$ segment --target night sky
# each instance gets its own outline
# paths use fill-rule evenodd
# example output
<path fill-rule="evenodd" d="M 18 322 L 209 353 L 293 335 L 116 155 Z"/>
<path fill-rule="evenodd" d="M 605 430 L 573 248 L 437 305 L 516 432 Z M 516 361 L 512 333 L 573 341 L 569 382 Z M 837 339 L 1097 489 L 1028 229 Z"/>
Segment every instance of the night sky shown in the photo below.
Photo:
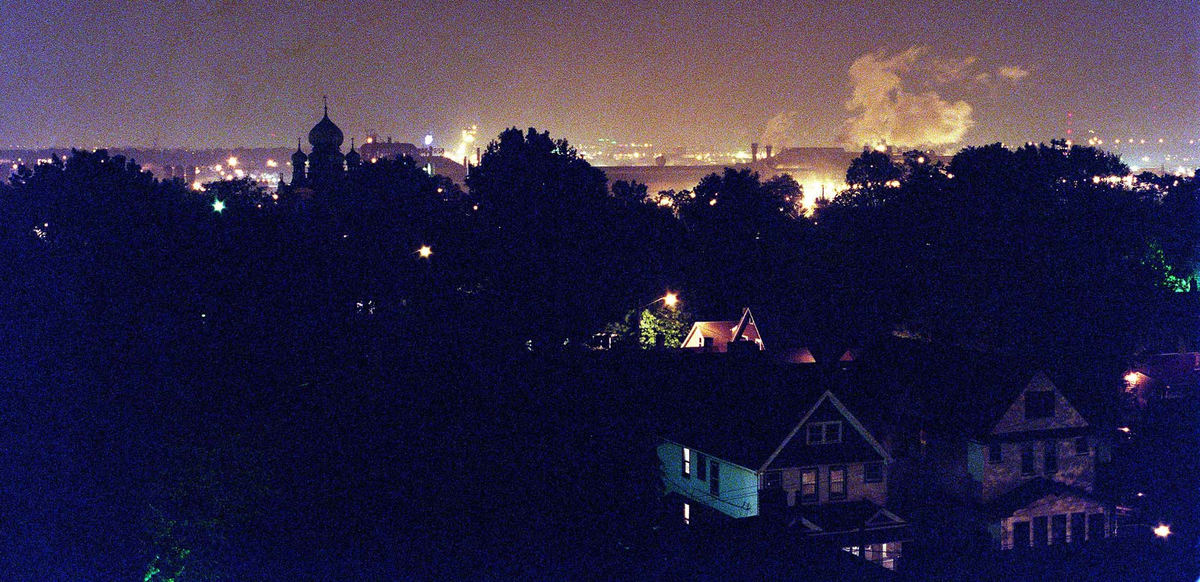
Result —
<path fill-rule="evenodd" d="M 411 141 L 431 132 L 451 147 L 460 128 L 475 123 L 489 139 L 506 126 L 536 126 L 576 141 L 612 140 L 743 148 L 754 139 L 786 145 L 831 145 L 876 140 L 952 147 L 996 141 L 1018 142 L 1063 136 L 1069 123 L 1075 137 L 1162 139 L 1183 149 L 1189 139 L 1200 139 L 1200 6 L 1195 2 L 963 2 L 780 3 L 580 2 L 87 2 L 8 0 L 0 8 L 0 51 L 6 68 L 0 78 L 0 147 L 59 146 L 281 146 L 291 144 L 320 116 L 321 95 L 329 94 L 331 115 L 350 137 L 373 131 Z"/>

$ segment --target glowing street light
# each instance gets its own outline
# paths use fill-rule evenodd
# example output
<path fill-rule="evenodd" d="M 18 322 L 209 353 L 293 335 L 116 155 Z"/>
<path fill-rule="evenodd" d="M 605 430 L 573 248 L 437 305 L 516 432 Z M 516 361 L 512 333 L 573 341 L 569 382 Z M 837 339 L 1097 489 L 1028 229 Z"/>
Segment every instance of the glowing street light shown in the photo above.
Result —
<path fill-rule="evenodd" d="M 226 204 L 222 200 L 214 198 L 214 202 L 212 204 L 213 211 L 217 213 L 222 213 L 225 208 Z"/>
<path fill-rule="evenodd" d="M 234 156 L 230 156 L 226 161 L 229 167 L 233 168 L 237 166 L 239 163 L 238 157 Z"/>
<path fill-rule="evenodd" d="M 663 299 L 665 305 L 670 308 L 674 308 L 678 304 L 679 300 L 677 294 L 672 292 L 668 292 Z"/>
<path fill-rule="evenodd" d="M 1169 525 L 1167 524 L 1160 523 L 1152 530 L 1154 535 L 1162 539 L 1167 539 L 1172 533 Z"/>
<path fill-rule="evenodd" d="M 417 254 L 422 258 L 427 259 L 431 257 L 432 253 L 431 247 L 427 245 L 423 245 L 418 249 Z"/>

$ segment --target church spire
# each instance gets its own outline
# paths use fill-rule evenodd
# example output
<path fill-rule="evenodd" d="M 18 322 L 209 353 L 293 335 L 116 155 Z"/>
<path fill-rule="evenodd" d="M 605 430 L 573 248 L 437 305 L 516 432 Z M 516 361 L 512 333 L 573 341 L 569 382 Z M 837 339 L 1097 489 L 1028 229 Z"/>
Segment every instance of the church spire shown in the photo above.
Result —
<path fill-rule="evenodd" d="M 324 117 L 328 118 L 328 105 L 327 96 L 323 95 L 323 99 Z"/>

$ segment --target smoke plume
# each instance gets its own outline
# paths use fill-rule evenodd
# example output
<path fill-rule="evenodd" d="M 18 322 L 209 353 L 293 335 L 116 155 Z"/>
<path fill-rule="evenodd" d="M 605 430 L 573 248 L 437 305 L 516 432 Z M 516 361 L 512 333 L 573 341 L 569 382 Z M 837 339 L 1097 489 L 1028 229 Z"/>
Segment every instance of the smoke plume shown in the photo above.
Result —
<path fill-rule="evenodd" d="M 777 115 L 769 120 L 758 141 L 764 146 L 772 144 L 777 152 L 795 145 L 796 137 L 799 133 L 801 128 L 799 111 L 787 111 Z"/>
<path fill-rule="evenodd" d="M 842 141 L 851 148 L 866 145 L 890 145 L 902 147 L 934 146 L 958 143 L 974 124 L 972 106 L 963 99 L 951 102 L 942 98 L 934 88 L 968 80 L 981 81 L 981 74 L 973 70 L 976 60 L 972 57 L 955 60 L 932 58 L 925 47 L 913 47 L 903 52 L 890 56 L 882 52 L 863 55 L 854 61 L 849 70 L 853 92 L 845 107 L 854 115 L 843 123 Z"/>

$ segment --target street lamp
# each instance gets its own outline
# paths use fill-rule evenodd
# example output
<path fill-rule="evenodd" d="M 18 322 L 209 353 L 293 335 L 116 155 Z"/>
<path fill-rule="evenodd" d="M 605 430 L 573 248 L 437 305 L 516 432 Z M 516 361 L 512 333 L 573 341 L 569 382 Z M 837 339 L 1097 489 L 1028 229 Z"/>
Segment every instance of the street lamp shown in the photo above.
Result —
<path fill-rule="evenodd" d="M 678 304 L 679 300 L 677 294 L 673 292 L 668 292 L 663 298 L 664 304 L 670 308 L 674 308 Z"/>
<path fill-rule="evenodd" d="M 1166 539 L 1172 534 L 1169 524 L 1160 523 L 1152 530 L 1154 535 L 1162 539 Z"/>
<path fill-rule="evenodd" d="M 430 246 L 426 245 L 423 245 L 417 250 L 417 254 L 422 258 L 428 259 L 432 255 L 432 251 Z"/>

